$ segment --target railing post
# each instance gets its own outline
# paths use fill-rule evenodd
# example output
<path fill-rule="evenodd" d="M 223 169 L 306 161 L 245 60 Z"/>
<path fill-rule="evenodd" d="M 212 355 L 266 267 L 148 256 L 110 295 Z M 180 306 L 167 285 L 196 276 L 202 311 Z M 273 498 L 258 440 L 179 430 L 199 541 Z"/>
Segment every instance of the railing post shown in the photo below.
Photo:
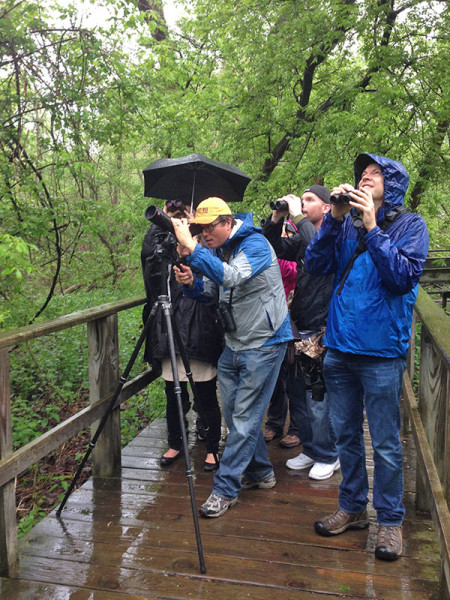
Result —
<path fill-rule="evenodd" d="M 419 394 L 419 410 L 428 441 L 445 496 L 448 503 L 449 497 L 448 461 L 449 449 L 449 409 L 448 405 L 449 377 L 449 372 L 440 355 L 433 343 L 433 339 L 425 323 L 422 323 L 420 361 Z M 416 500 L 419 509 L 421 501 L 418 493 Z"/>
<path fill-rule="evenodd" d="M 14 479 L 0 487 L 0 576 L 6 576 L 10 577 L 17 573 L 18 566 L 18 544 L 16 518 L 16 505 Z M 9 365 L 8 348 L 2 348 L 0 352 L 0 460 L 12 454 L 12 437 L 9 373 Z"/>
<path fill-rule="evenodd" d="M 89 378 L 90 384 L 90 403 L 93 404 L 113 393 L 118 383 L 118 322 L 117 313 L 108 317 L 99 319 L 88 323 Z M 93 476 L 98 477 L 112 477 L 120 474 L 121 464 L 121 447 L 120 408 L 113 410 L 100 435 L 93 451 Z M 96 421 L 91 427 L 91 434 L 95 435 L 100 421 Z"/>

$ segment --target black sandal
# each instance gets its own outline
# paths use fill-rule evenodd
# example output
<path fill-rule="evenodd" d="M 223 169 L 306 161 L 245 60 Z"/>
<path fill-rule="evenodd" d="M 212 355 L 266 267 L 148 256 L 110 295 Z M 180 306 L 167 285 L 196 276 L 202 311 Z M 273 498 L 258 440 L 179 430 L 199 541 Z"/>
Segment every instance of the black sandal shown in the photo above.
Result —
<path fill-rule="evenodd" d="M 160 461 L 161 468 L 162 467 L 167 467 L 174 463 L 181 455 L 182 453 L 180 449 L 177 454 L 173 457 L 169 457 L 161 456 Z"/>

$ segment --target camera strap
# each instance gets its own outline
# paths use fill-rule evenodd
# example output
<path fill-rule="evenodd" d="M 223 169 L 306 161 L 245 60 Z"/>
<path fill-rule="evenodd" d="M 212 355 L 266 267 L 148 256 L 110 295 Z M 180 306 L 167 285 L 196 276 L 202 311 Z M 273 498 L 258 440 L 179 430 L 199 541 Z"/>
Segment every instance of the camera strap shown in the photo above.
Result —
<path fill-rule="evenodd" d="M 336 291 L 336 295 L 340 295 L 345 282 L 352 267 L 357 257 L 367 250 L 366 242 L 363 236 L 361 236 L 357 247 L 349 262 L 347 264 L 338 287 Z M 398 206 L 386 212 L 384 219 L 379 226 L 382 231 L 386 232 L 400 216 L 408 212 L 407 208 L 403 206 Z"/>

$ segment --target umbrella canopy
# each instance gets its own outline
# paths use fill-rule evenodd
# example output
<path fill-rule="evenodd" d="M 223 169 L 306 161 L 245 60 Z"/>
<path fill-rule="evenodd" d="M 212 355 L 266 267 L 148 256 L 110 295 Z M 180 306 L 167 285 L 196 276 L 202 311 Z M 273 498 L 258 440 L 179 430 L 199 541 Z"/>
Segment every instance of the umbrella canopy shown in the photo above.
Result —
<path fill-rule="evenodd" d="M 144 196 L 171 200 L 180 199 L 194 208 L 203 200 L 212 196 L 217 196 L 228 202 L 238 202 L 242 200 L 246 188 L 251 178 L 234 166 L 209 159 L 201 154 L 195 153 L 187 156 L 176 158 L 164 158 L 156 161 L 143 170 L 145 186 Z"/>

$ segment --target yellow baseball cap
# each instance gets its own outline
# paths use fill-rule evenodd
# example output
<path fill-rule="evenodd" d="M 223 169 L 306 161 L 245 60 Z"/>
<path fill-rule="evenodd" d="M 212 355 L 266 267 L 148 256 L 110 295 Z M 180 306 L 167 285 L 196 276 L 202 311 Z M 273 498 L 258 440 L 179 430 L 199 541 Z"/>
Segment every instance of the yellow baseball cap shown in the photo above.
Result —
<path fill-rule="evenodd" d="M 218 217 L 223 215 L 232 216 L 232 211 L 225 201 L 217 197 L 211 197 L 200 202 L 196 210 L 194 219 L 190 223 L 203 225 L 212 223 Z"/>

